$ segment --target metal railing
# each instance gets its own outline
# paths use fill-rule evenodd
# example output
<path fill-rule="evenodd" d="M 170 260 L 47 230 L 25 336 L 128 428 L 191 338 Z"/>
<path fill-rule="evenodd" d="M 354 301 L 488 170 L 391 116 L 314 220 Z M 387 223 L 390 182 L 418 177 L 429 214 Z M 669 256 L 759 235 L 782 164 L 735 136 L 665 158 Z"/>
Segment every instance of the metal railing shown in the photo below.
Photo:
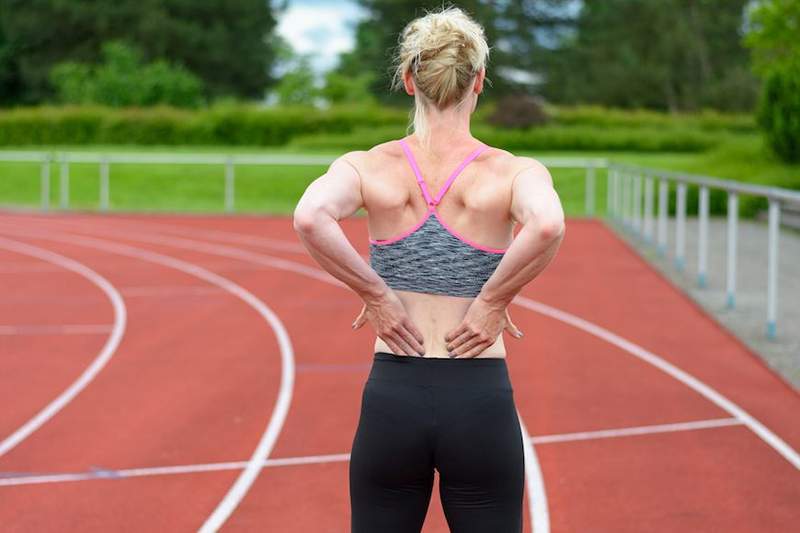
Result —
<path fill-rule="evenodd" d="M 686 262 L 686 226 L 688 185 L 699 187 L 698 218 L 698 286 L 706 287 L 708 276 L 708 253 L 709 193 L 714 189 L 727 192 L 726 306 L 735 308 L 739 195 L 752 195 L 766 198 L 769 202 L 768 231 L 767 337 L 776 338 L 778 282 L 778 246 L 781 211 L 784 205 L 800 206 L 800 192 L 780 188 L 754 185 L 704 176 L 614 163 L 602 158 L 566 158 L 540 158 L 541 162 L 550 168 L 584 169 L 584 206 L 586 215 L 592 216 L 596 214 L 597 169 L 608 169 L 605 205 L 607 216 L 650 243 L 654 243 L 662 256 L 666 254 L 670 182 L 676 183 L 675 246 L 675 266 L 680 271 L 684 270 Z M 242 165 L 278 165 L 321 166 L 330 164 L 335 157 L 298 154 L 122 153 L 0 151 L 0 161 L 15 162 L 29 162 L 40 165 L 40 203 L 43 210 L 50 210 L 51 182 L 51 164 L 58 164 L 60 185 L 59 208 L 68 209 L 70 204 L 70 163 L 98 164 L 99 208 L 104 211 L 110 208 L 112 164 L 175 164 L 220 166 L 220 179 L 224 182 L 222 203 L 226 212 L 234 212 L 236 201 L 236 167 Z"/>
<path fill-rule="evenodd" d="M 655 243 L 659 254 L 665 255 L 667 247 L 667 228 L 670 181 L 676 184 L 675 235 L 675 267 L 680 271 L 684 271 L 686 260 L 687 189 L 690 184 L 698 187 L 698 286 L 703 288 L 707 285 L 708 270 L 709 190 L 720 190 L 727 193 L 726 306 L 734 309 L 736 298 L 736 279 L 739 202 L 740 195 L 749 195 L 766 198 L 768 202 L 767 299 L 767 337 L 775 340 L 777 331 L 778 263 L 780 220 L 782 206 L 800 206 L 800 192 L 774 187 L 762 186 L 679 172 L 653 169 L 630 165 L 610 163 L 608 167 L 607 212 L 611 219 L 619 222 L 649 243 Z M 654 195 L 657 182 L 657 214 L 654 214 Z"/>
<path fill-rule="evenodd" d="M 219 166 L 225 169 L 220 175 L 224 182 L 223 204 L 226 212 L 235 211 L 236 189 L 236 165 L 286 165 L 307 166 L 328 165 L 334 160 L 334 156 L 321 156 L 297 154 L 228 154 L 122 153 L 58 152 L 44 152 L 28 151 L 6 152 L 0 151 L 0 161 L 37 163 L 41 164 L 40 205 L 43 210 L 50 210 L 51 166 L 55 162 L 59 167 L 59 208 L 68 210 L 70 203 L 70 163 L 95 164 L 99 165 L 99 208 L 104 211 L 109 209 L 111 194 L 111 164 L 174 164 Z M 549 167 L 585 169 L 585 212 L 591 217 L 595 212 L 596 169 L 606 167 L 608 163 L 604 158 L 545 158 L 540 161 Z"/>

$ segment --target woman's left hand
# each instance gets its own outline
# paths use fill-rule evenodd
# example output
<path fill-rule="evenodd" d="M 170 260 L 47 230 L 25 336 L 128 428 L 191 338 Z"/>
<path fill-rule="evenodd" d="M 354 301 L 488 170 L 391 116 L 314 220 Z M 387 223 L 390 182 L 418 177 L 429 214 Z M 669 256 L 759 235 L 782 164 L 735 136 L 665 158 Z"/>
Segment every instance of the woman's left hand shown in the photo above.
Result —
<path fill-rule="evenodd" d="M 461 323 L 445 336 L 446 346 L 451 357 L 474 357 L 478 355 L 495 342 L 497 338 L 504 329 L 508 329 L 511 335 L 516 338 L 521 338 L 523 334 L 510 319 L 507 306 L 490 305 L 479 296 L 474 299 Z"/>

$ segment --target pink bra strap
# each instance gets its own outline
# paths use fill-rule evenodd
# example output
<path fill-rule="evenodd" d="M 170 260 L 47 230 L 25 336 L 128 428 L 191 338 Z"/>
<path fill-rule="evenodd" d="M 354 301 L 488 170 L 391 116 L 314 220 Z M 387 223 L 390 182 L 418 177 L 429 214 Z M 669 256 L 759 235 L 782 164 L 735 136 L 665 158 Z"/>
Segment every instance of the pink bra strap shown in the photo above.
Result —
<path fill-rule="evenodd" d="M 482 144 L 467 157 L 452 173 L 433 199 L 431 196 L 416 161 L 412 153 L 405 140 L 401 139 L 400 143 L 409 162 L 415 174 L 418 183 L 429 206 L 434 206 L 438 204 L 443 196 L 456 178 L 464 169 L 467 165 L 480 155 L 483 151 L 487 149 L 488 145 Z"/>
<path fill-rule="evenodd" d="M 400 139 L 400 143 L 411 166 L 415 174 L 416 179 L 429 206 L 434 204 L 428 190 L 416 161 L 405 140 Z"/>
<path fill-rule="evenodd" d="M 437 205 L 452 183 L 468 164 L 481 154 L 489 146 L 483 144 L 472 152 L 455 170 L 449 177 L 436 196 L 433 201 L 433 205 Z"/>

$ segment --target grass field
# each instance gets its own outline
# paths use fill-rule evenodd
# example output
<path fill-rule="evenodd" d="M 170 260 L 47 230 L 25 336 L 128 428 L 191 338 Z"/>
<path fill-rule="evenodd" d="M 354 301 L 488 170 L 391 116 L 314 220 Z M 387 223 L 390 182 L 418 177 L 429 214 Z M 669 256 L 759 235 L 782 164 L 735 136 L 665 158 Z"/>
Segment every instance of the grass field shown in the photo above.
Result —
<path fill-rule="evenodd" d="M 218 212 L 224 209 L 224 170 L 222 166 L 141 164 L 114 164 L 111 168 L 110 204 L 112 209 L 127 210 L 168 210 L 194 212 Z M 522 152 L 518 154 L 541 158 L 556 157 L 598 157 L 655 168 L 677 170 L 735 180 L 800 189 L 800 166 L 782 164 L 769 154 L 757 134 L 741 134 L 712 150 L 697 153 L 595 152 Z M 290 212 L 307 184 L 325 171 L 325 166 L 236 166 L 236 212 L 251 212 L 285 214 Z M 0 162 L 0 205 L 38 206 L 40 202 L 40 165 L 35 163 L 14 163 Z M 229 154 L 240 153 L 300 153 L 336 156 L 335 152 L 322 153 L 293 148 L 228 147 L 218 146 L 207 147 L 67 146 L 19 147 L 13 149 L 58 150 L 105 152 L 208 152 Z M 99 207 L 99 170 L 96 164 L 70 164 L 70 208 L 95 209 Z M 580 169 L 554 169 L 552 174 L 567 216 L 584 216 L 584 171 Z M 605 206 L 605 171 L 597 171 L 596 203 L 598 213 L 603 214 Z M 51 205 L 57 209 L 60 196 L 58 165 L 51 166 Z M 745 209 L 745 215 L 753 211 Z"/>

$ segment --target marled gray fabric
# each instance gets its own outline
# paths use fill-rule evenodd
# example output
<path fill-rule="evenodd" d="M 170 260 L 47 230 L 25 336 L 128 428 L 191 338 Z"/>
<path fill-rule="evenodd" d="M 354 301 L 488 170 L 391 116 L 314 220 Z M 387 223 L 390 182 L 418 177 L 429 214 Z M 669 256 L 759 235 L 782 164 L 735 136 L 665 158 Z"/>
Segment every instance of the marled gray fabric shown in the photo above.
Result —
<path fill-rule="evenodd" d="M 445 295 L 471 297 L 477 296 L 485 283 L 497 267 L 504 254 L 489 252 L 476 248 L 454 236 L 440 222 L 432 212 L 426 221 L 411 234 L 397 241 L 387 244 L 378 244 L 370 243 L 370 265 L 384 279 L 388 286 L 394 289 Z"/>

